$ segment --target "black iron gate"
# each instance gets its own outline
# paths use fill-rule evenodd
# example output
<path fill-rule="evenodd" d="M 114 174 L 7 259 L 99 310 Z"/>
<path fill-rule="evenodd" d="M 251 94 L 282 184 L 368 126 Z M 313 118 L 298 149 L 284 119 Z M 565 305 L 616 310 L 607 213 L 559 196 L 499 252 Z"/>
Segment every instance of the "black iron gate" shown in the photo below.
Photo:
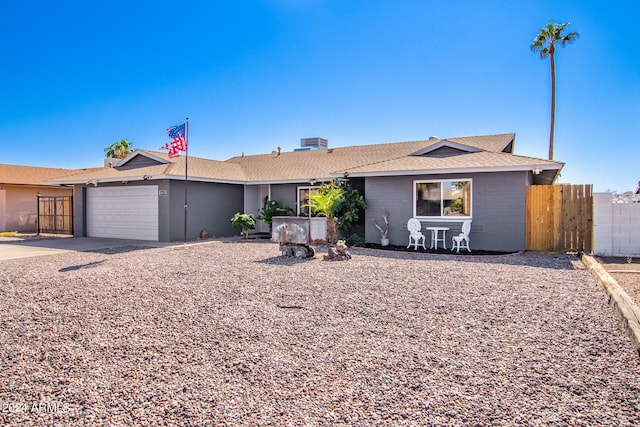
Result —
<path fill-rule="evenodd" d="M 73 196 L 42 196 L 38 193 L 37 200 L 37 233 L 69 234 L 73 234 Z"/>

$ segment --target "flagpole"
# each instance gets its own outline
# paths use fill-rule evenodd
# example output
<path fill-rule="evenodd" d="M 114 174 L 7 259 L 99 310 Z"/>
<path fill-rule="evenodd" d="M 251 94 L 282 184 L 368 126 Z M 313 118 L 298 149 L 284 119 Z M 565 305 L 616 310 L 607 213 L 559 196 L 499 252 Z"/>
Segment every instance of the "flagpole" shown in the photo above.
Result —
<path fill-rule="evenodd" d="M 188 197 L 188 193 L 187 189 L 188 183 L 188 145 L 189 147 L 188 138 L 188 116 L 185 120 L 185 174 L 184 197 L 185 197 L 184 202 L 184 241 L 183 246 L 186 250 L 187 232 L 187 217 Z"/>

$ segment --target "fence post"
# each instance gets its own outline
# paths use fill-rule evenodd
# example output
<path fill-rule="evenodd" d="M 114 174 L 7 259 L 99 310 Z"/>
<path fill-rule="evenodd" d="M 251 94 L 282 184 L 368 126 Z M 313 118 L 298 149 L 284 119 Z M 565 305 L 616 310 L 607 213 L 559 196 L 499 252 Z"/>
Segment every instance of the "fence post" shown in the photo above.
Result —
<path fill-rule="evenodd" d="M 39 190 L 37 193 L 37 200 L 36 219 L 36 230 L 38 237 L 40 234 L 40 198 L 41 196 Z"/>

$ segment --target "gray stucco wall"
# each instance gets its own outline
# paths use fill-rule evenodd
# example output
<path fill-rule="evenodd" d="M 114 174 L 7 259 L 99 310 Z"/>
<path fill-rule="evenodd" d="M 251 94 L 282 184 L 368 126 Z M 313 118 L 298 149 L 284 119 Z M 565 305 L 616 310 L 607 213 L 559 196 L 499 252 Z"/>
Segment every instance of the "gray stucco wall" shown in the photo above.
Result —
<path fill-rule="evenodd" d="M 244 185 L 244 201 L 243 212 L 249 214 L 253 214 L 257 220 L 258 215 L 262 208 L 262 206 L 259 199 L 260 189 L 259 185 Z"/>
<path fill-rule="evenodd" d="M 524 250 L 526 243 L 526 209 L 525 205 L 526 187 L 530 180 L 527 172 L 506 172 L 504 173 L 482 173 L 458 175 L 422 175 L 402 177 L 368 177 L 365 181 L 366 200 L 369 206 L 366 212 L 366 226 L 365 237 L 367 242 L 379 243 L 380 235 L 372 222 L 372 218 L 382 225 L 382 210 L 386 209 L 390 214 L 390 243 L 397 245 L 408 245 L 407 220 L 413 216 L 413 180 L 448 179 L 472 179 L 472 224 L 470 246 L 472 250 L 512 251 Z M 448 248 L 451 244 L 451 237 L 460 232 L 461 221 L 423 220 L 423 232 L 427 237 L 427 244 L 430 236 L 424 228 L 428 226 L 441 226 L 450 228 L 446 235 Z"/>
<path fill-rule="evenodd" d="M 75 237 L 82 237 L 86 236 L 86 230 L 85 219 L 86 211 L 84 206 L 84 202 L 86 197 L 86 186 L 82 185 L 74 185 L 74 231 L 73 233 Z"/>
<path fill-rule="evenodd" d="M 230 223 L 231 217 L 237 212 L 243 212 L 243 185 L 194 182 L 188 182 L 187 240 L 197 239 L 203 229 L 207 230 L 210 236 L 228 236 L 238 234 L 239 230 L 233 228 Z M 157 185 L 159 192 L 159 240 L 167 242 L 184 240 L 184 181 L 166 180 L 137 181 L 128 185 Z M 86 186 L 78 184 L 75 188 L 74 210 L 74 236 L 86 236 Z M 121 186 L 121 183 L 101 183 L 100 186 Z"/>
<path fill-rule="evenodd" d="M 232 227 L 230 221 L 235 212 L 243 212 L 244 205 L 243 192 L 244 185 L 195 182 L 188 182 L 187 236 L 188 240 L 199 238 L 201 230 L 206 229 L 210 237 L 219 236 L 227 236 L 239 234 L 240 230 Z M 168 211 L 161 200 L 160 221 L 160 240 L 165 241 L 182 241 L 184 233 L 184 182 L 171 180 L 168 186 Z"/>
<path fill-rule="evenodd" d="M 295 211 L 296 213 L 297 209 L 297 188 L 300 186 L 309 186 L 309 183 L 301 183 L 297 184 L 271 184 L 271 200 L 277 201 L 279 205 L 289 207 Z"/>
<path fill-rule="evenodd" d="M 131 159 L 125 164 L 116 168 L 119 170 L 130 170 L 150 166 L 155 166 L 161 164 L 157 161 L 149 158 L 143 155 L 138 155 Z"/>

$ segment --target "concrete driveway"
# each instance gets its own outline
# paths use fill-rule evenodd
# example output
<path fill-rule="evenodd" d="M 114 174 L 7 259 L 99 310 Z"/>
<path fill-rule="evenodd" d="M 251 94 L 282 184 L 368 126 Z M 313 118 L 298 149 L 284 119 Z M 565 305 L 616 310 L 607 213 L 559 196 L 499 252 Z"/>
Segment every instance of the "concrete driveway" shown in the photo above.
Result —
<path fill-rule="evenodd" d="M 109 248 L 128 246 L 163 247 L 169 244 L 161 242 L 121 239 L 80 237 L 71 237 L 69 238 L 59 238 L 21 241 L 10 241 L 0 242 L 0 261 L 12 259 L 40 256 L 68 252 L 83 252 Z"/>

